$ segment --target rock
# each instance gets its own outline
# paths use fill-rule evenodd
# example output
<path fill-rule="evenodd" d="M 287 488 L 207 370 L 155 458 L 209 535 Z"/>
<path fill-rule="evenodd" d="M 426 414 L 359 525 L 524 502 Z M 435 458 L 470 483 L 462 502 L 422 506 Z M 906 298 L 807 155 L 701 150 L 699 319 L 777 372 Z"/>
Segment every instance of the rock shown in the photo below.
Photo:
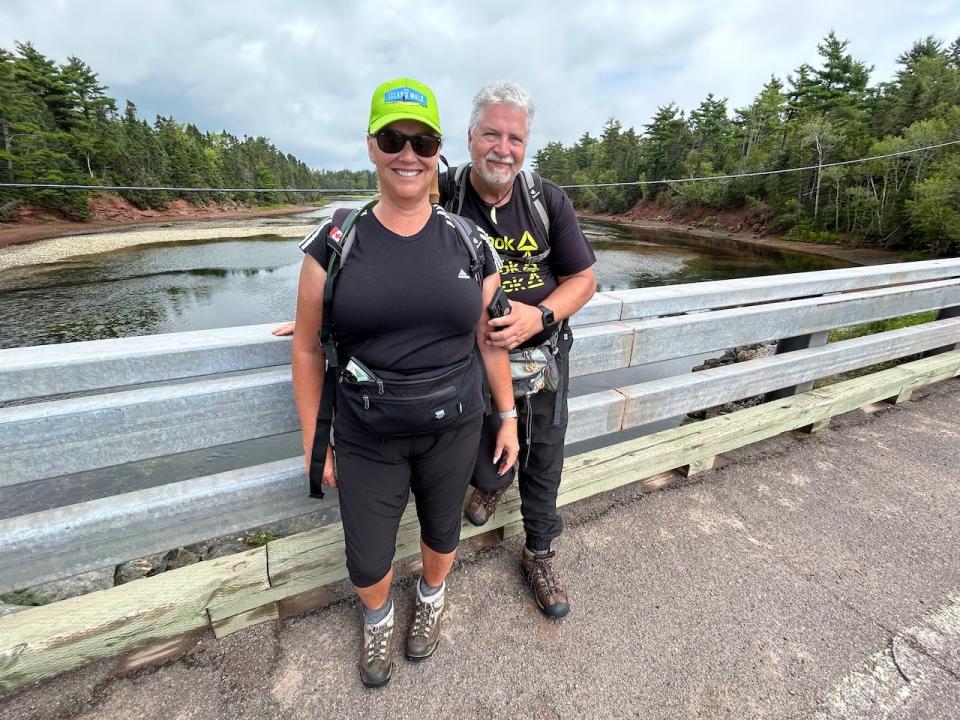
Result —
<path fill-rule="evenodd" d="M 159 554 L 133 560 L 127 562 L 120 565 L 116 566 L 114 576 L 114 585 L 121 585 L 131 581 L 157 574 L 165 568 L 164 554 Z"/>
<path fill-rule="evenodd" d="M 201 555 L 192 548 L 178 548 L 167 553 L 163 558 L 163 566 L 162 571 L 166 571 L 184 567 L 201 561 Z"/>
<path fill-rule="evenodd" d="M 227 540 L 211 544 L 203 549 L 202 560 L 209 560 L 234 554 L 239 552 L 243 552 L 251 549 L 251 547 L 242 541 L 232 540 Z"/>
<path fill-rule="evenodd" d="M 35 586 L 27 589 L 45 603 L 53 602 L 113 587 L 115 567 L 111 567 L 96 570 L 77 575 L 72 577 Z"/>

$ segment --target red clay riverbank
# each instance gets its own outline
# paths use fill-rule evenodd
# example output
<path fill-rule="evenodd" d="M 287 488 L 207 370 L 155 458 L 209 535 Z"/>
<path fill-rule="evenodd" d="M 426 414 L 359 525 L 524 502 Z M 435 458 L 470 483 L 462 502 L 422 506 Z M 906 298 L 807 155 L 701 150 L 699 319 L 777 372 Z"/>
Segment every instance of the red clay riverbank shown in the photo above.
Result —
<path fill-rule="evenodd" d="M 175 200 L 164 210 L 139 209 L 118 197 L 105 195 L 91 200 L 91 219 L 81 222 L 70 221 L 56 217 L 53 213 L 29 207 L 15 211 L 11 222 L 0 222 L 0 248 L 58 237 L 91 233 L 122 227 L 209 220 L 243 219 L 284 215 L 316 209 L 317 205 L 289 206 L 263 208 L 242 206 L 234 203 L 211 204 L 198 206 L 192 205 L 181 199 Z"/>
<path fill-rule="evenodd" d="M 578 216 L 602 222 L 607 222 L 626 227 L 639 228 L 653 236 L 665 239 L 693 241 L 706 246 L 720 247 L 731 250 L 752 251 L 759 249 L 810 254 L 832 258 L 853 265 L 873 265 L 902 262 L 901 253 L 870 246 L 858 246 L 834 245 L 788 240 L 779 235 L 758 233 L 724 225 L 720 219 L 713 226 L 704 226 L 703 222 L 697 223 L 685 223 L 672 220 L 660 220 L 637 216 L 629 212 L 623 215 L 597 214 L 578 212 Z"/>

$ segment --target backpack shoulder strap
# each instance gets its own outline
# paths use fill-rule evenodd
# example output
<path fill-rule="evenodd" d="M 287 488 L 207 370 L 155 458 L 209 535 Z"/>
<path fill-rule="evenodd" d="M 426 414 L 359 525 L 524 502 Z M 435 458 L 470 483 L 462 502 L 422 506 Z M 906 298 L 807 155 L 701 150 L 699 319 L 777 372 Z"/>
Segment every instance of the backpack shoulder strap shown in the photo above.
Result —
<path fill-rule="evenodd" d="M 327 274 L 323 290 L 323 322 L 319 338 L 320 344 L 324 347 L 329 365 L 336 368 L 339 364 L 331 319 L 333 299 L 337 276 L 353 245 L 356 235 L 356 222 L 377 201 L 374 200 L 359 209 L 339 208 L 334 212 L 326 238 L 328 254 Z"/>
<path fill-rule="evenodd" d="M 446 201 L 443 207 L 446 211 L 459 215 L 462 209 L 465 198 L 465 185 L 468 180 L 471 163 L 467 162 L 459 165 L 454 168 L 448 168 L 447 175 L 447 185 L 449 189 L 446 196 Z"/>
<path fill-rule="evenodd" d="M 545 239 L 549 245 L 550 218 L 544 200 L 542 179 L 538 174 L 528 170 L 521 170 L 520 175 L 524 191 L 523 195 L 526 204 L 534 218 L 535 222 L 539 219 L 541 228 Z"/>
<path fill-rule="evenodd" d="M 470 274 L 482 287 L 483 281 L 483 258 L 484 254 L 482 245 L 485 241 L 487 235 L 477 225 L 459 215 L 445 212 L 440 208 L 441 213 L 448 223 L 453 226 L 470 258 Z"/>

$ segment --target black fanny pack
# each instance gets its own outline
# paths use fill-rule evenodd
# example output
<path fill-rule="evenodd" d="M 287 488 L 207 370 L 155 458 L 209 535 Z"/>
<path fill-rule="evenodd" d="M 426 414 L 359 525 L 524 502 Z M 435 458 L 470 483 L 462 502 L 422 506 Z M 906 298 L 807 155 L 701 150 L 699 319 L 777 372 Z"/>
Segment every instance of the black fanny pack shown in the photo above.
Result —
<path fill-rule="evenodd" d="M 338 386 L 340 394 L 339 411 L 347 410 L 371 433 L 381 436 L 403 436 L 428 434 L 452 425 L 460 418 L 469 402 L 474 358 L 473 353 L 461 362 L 440 371 L 404 374 L 368 368 L 352 356 L 339 372 Z"/>

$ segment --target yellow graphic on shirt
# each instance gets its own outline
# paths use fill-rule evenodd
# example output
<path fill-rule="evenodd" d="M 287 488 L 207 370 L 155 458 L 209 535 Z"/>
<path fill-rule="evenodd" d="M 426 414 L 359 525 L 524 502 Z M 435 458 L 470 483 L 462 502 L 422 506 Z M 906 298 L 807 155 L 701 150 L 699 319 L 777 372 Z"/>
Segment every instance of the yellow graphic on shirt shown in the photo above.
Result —
<path fill-rule="evenodd" d="M 524 232 L 516 249 L 525 253 L 524 257 L 530 257 L 532 253 L 539 249 L 538 245 L 529 231 L 524 231 Z"/>
<path fill-rule="evenodd" d="M 503 266 L 501 270 L 501 284 L 505 293 L 509 293 L 541 287 L 545 284 L 541 272 L 541 267 L 536 263 L 527 262 L 533 255 L 539 251 L 539 244 L 531 232 L 525 230 L 519 240 L 508 236 L 494 236 L 490 238 L 498 253 L 513 253 L 512 257 L 508 255 L 501 255 L 503 262 Z"/>

